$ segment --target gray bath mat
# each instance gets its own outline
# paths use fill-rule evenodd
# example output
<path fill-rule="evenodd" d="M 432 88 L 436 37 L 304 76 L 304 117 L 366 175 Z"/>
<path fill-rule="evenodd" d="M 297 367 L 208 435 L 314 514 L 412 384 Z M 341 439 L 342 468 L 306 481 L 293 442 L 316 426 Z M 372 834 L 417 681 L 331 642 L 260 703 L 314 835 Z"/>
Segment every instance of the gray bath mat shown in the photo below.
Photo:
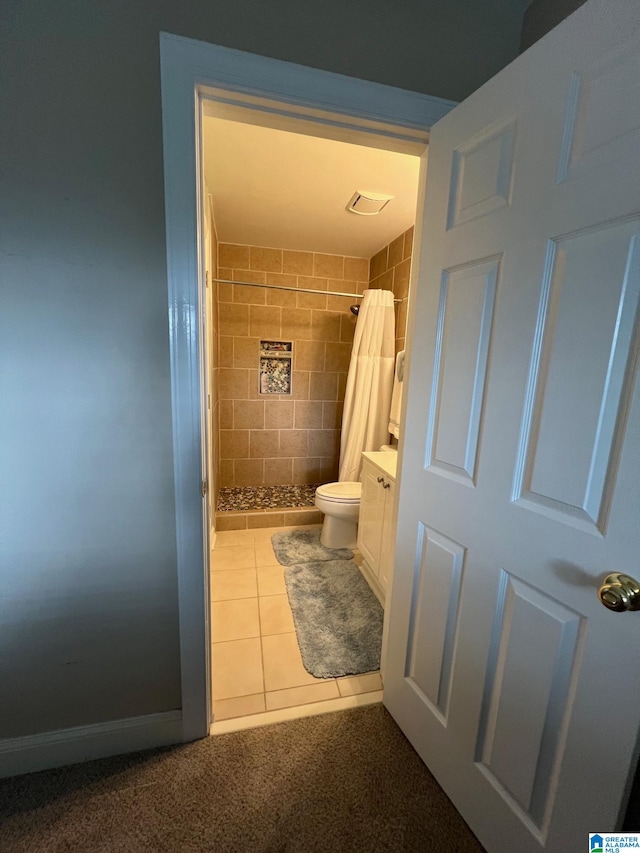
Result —
<path fill-rule="evenodd" d="M 379 669 L 382 637 L 383 609 L 354 562 L 339 560 L 312 562 L 288 567 L 284 573 L 286 586 L 304 666 L 314 677 L 325 678 L 359 674 Z"/>
<path fill-rule="evenodd" d="M 349 549 L 327 549 L 320 542 L 321 527 L 312 527 L 307 530 L 298 530 L 273 534 L 271 540 L 278 562 L 282 565 L 288 566 L 317 561 L 323 561 L 344 559 L 349 561 L 353 556 L 353 552 Z"/>

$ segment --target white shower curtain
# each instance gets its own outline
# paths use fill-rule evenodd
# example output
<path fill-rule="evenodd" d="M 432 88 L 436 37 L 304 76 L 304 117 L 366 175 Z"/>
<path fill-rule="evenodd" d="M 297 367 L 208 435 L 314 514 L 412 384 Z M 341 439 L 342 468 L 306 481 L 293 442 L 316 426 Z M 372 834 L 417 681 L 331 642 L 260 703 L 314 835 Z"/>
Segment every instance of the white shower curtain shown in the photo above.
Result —
<path fill-rule="evenodd" d="M 389 439 L 388 426 L 394 371 L 394 343 L 395 331 L 393 292 L 385 290 L 367 290 L 364 294 L 356 325 L 353 346 L 346 387 L 342 424 L 339 481 L 357 481 L 361 477 L 361 451 L 376 450 Z"/>

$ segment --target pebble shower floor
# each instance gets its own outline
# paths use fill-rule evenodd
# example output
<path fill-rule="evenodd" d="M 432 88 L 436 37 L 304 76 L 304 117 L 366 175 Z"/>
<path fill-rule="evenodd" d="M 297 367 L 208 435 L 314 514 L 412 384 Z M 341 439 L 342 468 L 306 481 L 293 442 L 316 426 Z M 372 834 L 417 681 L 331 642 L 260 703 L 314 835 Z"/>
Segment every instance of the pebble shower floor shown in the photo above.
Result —
<path fill-rule="evenodd" d="M 272 508 L 293 508 L 313 506 L 315 493 L 317 485 L 278 485 L 272 486 L 221 488 L 219 494 L 217 510 L 222 512 Z"/>

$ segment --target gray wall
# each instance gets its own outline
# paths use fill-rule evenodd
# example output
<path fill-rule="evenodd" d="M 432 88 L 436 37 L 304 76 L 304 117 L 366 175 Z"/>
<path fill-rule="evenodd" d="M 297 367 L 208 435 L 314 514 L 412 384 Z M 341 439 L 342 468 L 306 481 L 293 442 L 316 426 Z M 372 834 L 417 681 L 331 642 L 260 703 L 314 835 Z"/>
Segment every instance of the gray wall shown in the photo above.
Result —
<path fill-rule="evenodd" d="M 0 738 L 174 709 L 180 702 L 161 133 L 158 33 L 163 30 L 453 99 L 463 98 L 516 56 L 525 0 L 405 0 L 269 0 L 207 0 L 2 0 L 0 16 L 0 368 Z"/>
<path fill-rule="evenodd" d="M 534 0 L 524 14 L 520 50 L 525 50 L 542 37 L 583 4 L 587 0 Z"/>

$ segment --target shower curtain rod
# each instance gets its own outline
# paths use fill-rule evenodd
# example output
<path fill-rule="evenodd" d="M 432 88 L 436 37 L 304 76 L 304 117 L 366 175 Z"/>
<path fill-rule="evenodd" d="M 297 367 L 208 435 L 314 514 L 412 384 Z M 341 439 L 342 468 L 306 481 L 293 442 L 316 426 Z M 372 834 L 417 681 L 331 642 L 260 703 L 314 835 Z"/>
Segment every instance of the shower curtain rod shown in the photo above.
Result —
<path fill-rule="evenodd" d="M 298 293 L 304 293 L 346 297 L 356 299 L 362 299 L 364 294 L 356 294 L 352 293 L 328 291 L 316 289 L 300 288 L 296 288 L 288 286 L 273 284 L 269 284 L 241 281 L 233 281 L 224 279 L 214 278 L 213 282 L 244 286 L 258 287 L 272 289 L 276 289 Z M 402 302 L 402 300 L 394 298 L 394 303 Z"/>

